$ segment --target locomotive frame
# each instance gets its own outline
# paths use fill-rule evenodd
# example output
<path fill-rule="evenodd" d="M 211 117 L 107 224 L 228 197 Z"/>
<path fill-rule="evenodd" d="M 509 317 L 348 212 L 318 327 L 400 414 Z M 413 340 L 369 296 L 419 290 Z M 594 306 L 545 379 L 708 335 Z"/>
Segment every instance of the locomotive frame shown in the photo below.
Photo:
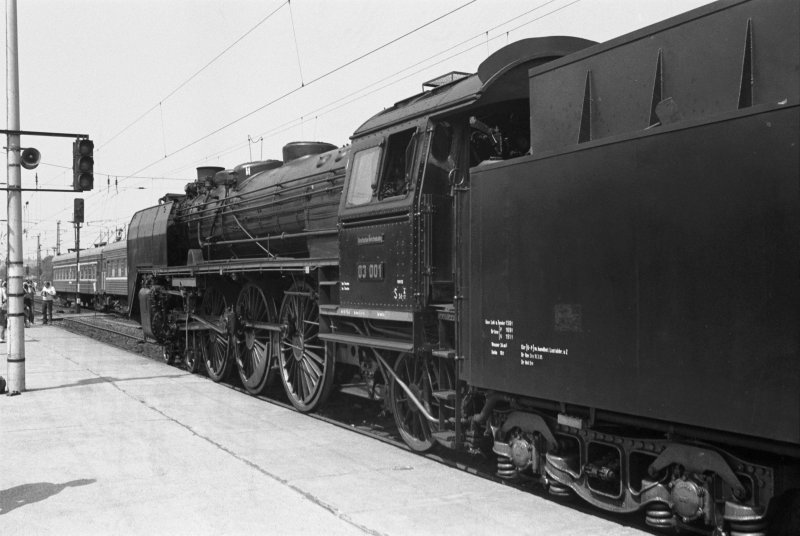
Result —
<path fill-rule="evenodd" d="M 282 160 L 248 163 L 229 170 L 202 167 L 184 195 L 172 195 L 133 216 L 128 239 L 129 299 L 148 336 L 164 343 L 166 360 L 182 359 L 191 371 L 203 367 L 218 382 L 235 368 L 246 391 L 257 394 L 276 376 L 300 412 L 317 410 L 336 385 L 386 403 L 408 447 L 422 452 L 437 446 L 495 453 L 502 478 L 538 480 L 557 496 L 575 494 L 602 510 L 643 513 L 649 526 L 757 535 L 784 522 L 778 514 L 800 507 L 800 343 L 797 331 L 800 257 L 797 183 L 800 109 L 798 56 L 782 52 L 800 49 L 798 3 L 738 0 L 713 4 L 600 45 L 572 37 L 526 39 L 499 50 L 480 65 L 477 74 L 452 73 L 428 82 L 428 90 L 399 102 L 362 124 L 346 148 L 306 142 L 287 145 Z"/>

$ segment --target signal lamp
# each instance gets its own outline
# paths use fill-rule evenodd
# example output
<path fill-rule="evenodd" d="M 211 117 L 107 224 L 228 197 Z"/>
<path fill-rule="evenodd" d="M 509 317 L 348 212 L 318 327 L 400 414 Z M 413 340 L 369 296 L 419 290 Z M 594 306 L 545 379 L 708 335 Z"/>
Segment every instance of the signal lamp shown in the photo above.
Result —
<path fill-rule="evenodd" d="M 74 212 L 73 223 L 84 223 L 84 199 L 80 198 L 74 198 Z"/>

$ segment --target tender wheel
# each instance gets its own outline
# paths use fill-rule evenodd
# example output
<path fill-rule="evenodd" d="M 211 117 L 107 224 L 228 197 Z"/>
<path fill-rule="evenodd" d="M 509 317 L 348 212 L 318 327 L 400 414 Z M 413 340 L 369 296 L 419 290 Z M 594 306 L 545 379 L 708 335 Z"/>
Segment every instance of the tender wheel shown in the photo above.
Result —
<path fill-rule="evenodd" d="M 440 401 L 432 395 L 435 391 L 450 389 L 453 383 L 447 372 L 443 378 L 435 359 L 415 356 L 408 353 L 401 353 L 394 366 L 398 378 L 406 384 L 417 399 L 431 416 L 438 417 L 443 408 Z M 436 441 L 431 436 L 437 425 L 426 418 L 396 381 L 391 381 L 391 402 L 395 421 L 402 438 L 411 449 L 421 452 L 431 449 Z"/>
<path fill-rule="evenodd" d="M 333 382 L 334 370 L 333 357 L 326 355 L 325 347 L 318 338 L 319 330 L 319 309 L 312 289 L 305 281 L 293 285 L 285 294 L 278 321 L 286 327 L 280 338 L 279 369 L 286 393 L 294 407 L 302 412 L 314 411 L 324 402 L 330 393 Z"/>
<path fill-rule="evenodd" d="M 241 291 L 237 301 L 236 310 L 239 326 L 236 335 L 235 355 L 240 378 L 245 389 L 252 394 L 259 394 L 267 383 L 275 352 L 275 333 L 258 325 L 265 323 L 274 323 L 277 316 L 276 309 L 273 300 L 266 295 L 261 287 L 249 282 Z"/>
<path fill-rule="evenodd" d="M 198 344 L 199 356 L 205 365 L 209 378 L 216 382 L 224 380 L 229 372 L 231 359 L 230 342 L 231 337 L 228 333 L 220 334 L 211 330 L 198 336 Z M 215 286 L 211 286 L 206 289 L 200 309 L 203 316 L 210 320 L 216 320 L 224 315 L 228 306 L 228 301 L 222 290 Z"/>

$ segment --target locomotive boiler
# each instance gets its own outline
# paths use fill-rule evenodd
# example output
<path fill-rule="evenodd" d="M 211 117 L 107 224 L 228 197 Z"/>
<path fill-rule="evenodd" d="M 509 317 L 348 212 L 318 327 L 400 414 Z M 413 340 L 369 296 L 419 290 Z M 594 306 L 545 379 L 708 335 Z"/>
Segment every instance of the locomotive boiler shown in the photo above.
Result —
<path fill-rule="evenodd" d="M 786 1 L 737 0 L 713 4 L 602 44 L 571 37 L 534 38 L 512 43 L 488 57 L 473 74 L 453 72 L 424 83 L 422 92 L 394 104 L 360 125 L 345 148 L 314 142 L 288 144 L 282 159 L 244 164 L 231 169 L 201 168 L 183 193 L 135 214 L 128 233 L 129 297 L 147 335 L 163 343 L 166 356 L 219 381 L 235 369 L 246 391 L 259 394 L 274 377 L 298 411 L 315 411 L 334 389 L 380 401 L 393 415 L 401 436 L 411 449 L 449 448 L 494 455 L 501 478 L 537 480 L 556 496 L 575 495 L 607 512 L 642 513 L 649 526 L 721 534 L 793 534 L 800 499 L 800 342 L 797 331 L 800 263 L 800 163 L 800 3 Z"/>

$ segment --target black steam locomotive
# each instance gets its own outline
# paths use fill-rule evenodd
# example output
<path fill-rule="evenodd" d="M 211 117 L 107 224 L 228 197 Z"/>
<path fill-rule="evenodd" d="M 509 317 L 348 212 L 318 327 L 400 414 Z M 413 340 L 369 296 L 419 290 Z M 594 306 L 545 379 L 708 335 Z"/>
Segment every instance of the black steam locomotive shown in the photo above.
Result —
<path fill-rule="evenodd" d="M 276 376 L 299 412 L 315 411 L 335 387 L 385 402 L 408 446 L 421 452 L 436 446 L 495 453 L 502 478 L 539 480 L 555 496 L 576 495 L 609 512 L 643 511 L 649 526 L 742 535 L 797 530 L 800 484 L 800 191 L 800 2 L 761 0 L 716 3 L 603 44 L 567 37 L 525 39 L 495 52 L 472 74 L 453 72 L 426 83 L 423 92 L 399 102 L 363 123 L 345 149 L 314 141 L 286 145 L 282 159 L 247 163 L 228 169 L 202 167 L 183 195 L 170 195 L 134 216 L 128 236 L 128 297 L 147 335 L 163 343 L 167 360 L 179 358 L 218 381 L 235 369 L 248 392 L 258 393 Z"/>

